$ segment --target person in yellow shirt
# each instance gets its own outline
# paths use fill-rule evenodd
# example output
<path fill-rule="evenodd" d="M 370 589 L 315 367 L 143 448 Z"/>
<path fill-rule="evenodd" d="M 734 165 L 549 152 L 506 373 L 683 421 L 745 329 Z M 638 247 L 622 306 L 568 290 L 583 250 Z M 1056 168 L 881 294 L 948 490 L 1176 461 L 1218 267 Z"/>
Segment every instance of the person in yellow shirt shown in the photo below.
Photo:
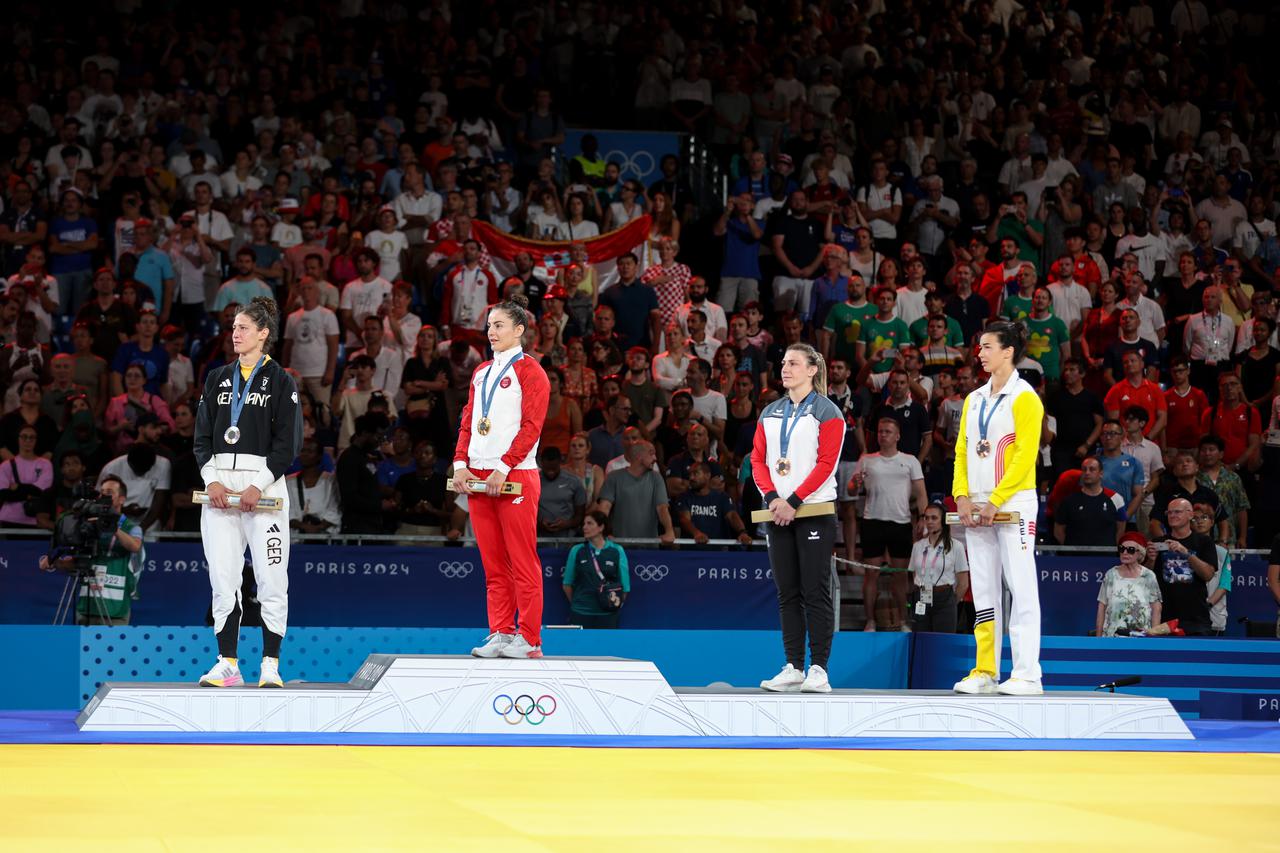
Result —
<path fill-rule="evenodd" d="M 1038 695 L 1042 693 L 1040 658 L 1040 612 L 1035 561 L 1035 521 L 1038 510 L 1035 469 L 1044 414 L 1043 404 L 1031 385 L 1019 377 L 1014 367 L 1026 352 L 1027 328 L 1022 322 L 1002 321 L 990 324 L 980 337 L 979 358 L 990 381 L 967 396 L 962 410 L 957 439 L 953 494 L 964 529 L 975 609 L 976 665 L 954 688 L 957 693 L 974 694 Z M 999 684 L 1002 626 L 1002 580 L 1012 593 L 1009 632 L 1013 662 L 1011 678 Z M 994 524 L 996 512 L 1017 512 L 1021 519 L 1016 523 Z"/>

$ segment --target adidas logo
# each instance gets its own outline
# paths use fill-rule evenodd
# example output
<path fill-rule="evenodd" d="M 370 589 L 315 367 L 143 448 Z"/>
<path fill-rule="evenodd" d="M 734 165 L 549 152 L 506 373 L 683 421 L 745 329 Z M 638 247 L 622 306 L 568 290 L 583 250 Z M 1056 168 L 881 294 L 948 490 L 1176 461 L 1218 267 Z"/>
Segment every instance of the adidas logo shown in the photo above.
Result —
<path fill-rule="evenodd" d="M 279 533 L 280 531 L 278 524 L 274 524 L 266 531 L 269 533 Z"/>
<path fill-rule="evenodd" d="M 222 382 L 219 387 L 231 387 L 232 383 L 230 378 L 225 378 Z"/>

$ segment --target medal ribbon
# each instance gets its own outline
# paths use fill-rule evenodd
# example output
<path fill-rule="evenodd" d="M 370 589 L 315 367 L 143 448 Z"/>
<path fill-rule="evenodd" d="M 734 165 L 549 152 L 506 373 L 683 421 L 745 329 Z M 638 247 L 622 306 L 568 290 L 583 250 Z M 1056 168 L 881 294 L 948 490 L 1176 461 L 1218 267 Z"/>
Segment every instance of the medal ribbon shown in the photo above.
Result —
<path fill-rule="evenodd" d="M 1000 394 L 992 407 L 989 417 L 986 413 L 987 403 L 987 397 L 982 397 L 979 419 L 980 440 L 986 442 L 989 426 L 1005 396 L 1006 395 Z"/>
<path fill-rule="evenodd" d="M 515 356 L 502 368 L 497 377 L 491 389 L 488 384 L 489 376 L 495 364 L 491 363 L 482 380 L 481 397 L 482 419 L 488 419 L 492 402 L 502 378 L 515 362 L 525 355 L 521 352 Z"/>
<path fill-rule="evenodd" d="M 816 391 L 811 391 L 795 409 L 795 414 L 793 418 L 793 403 L 789 395 L 787 396 L 784 411 L 784 418 L 780 430 L 780 458 L 787 459 L 791 437 L 798 422 L 800 414 L 816 394 Z"/>
<path fill-rule="evenodd" d="M 231 403 L 231 410 L 230 427 L 236 427 L 248 396 L 248 391 L 260 369 L 265 364 L 266 358 L 264 353 L 259 359 L 242 388 L 241 383 L 242 377 L 240 366 L 237 361 L 233 377 L 233 391 Z"/>

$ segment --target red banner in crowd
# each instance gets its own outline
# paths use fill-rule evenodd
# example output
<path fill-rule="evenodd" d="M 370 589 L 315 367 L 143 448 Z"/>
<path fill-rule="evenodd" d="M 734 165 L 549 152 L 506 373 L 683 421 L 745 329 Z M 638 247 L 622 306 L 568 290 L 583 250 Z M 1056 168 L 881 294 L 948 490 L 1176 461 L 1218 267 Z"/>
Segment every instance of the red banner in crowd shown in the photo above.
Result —
<path fill-rule="evenodd" d="M 580 243 L 586 248 L 589 261 L 593 266 L 606 265 L 611 268 L 616 258 L 642 245 L 648 237 L 652 220 L 647 214 L 618 229 L 592 238 L 574 241 L 546 241 L 516 236 L 505 232 L 486 222 L 478 221 L 472 223 L 472 236 L 482 244 L 497 265 L 508 269 L 515 255 L 522 251 L 530 254 L 536 267 L 542 267 L 552 273 L 570 262 L 569 248 L 574 243 Z"/>

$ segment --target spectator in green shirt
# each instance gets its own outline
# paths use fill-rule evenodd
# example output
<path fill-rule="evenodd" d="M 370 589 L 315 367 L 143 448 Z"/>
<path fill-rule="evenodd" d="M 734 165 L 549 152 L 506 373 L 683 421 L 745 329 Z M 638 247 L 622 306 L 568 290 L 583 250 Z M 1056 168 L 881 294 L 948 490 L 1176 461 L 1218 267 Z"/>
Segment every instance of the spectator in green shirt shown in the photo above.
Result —
<path fill-rule="evenodd" d="M 1018 258 L 1037 263 L 1043 245 L 1045 228 L 1042 221 L 1030 215 L 1026 192 L 1016 191 L 1011 194 L 1012 204 L 1001 205 L 994 243 L 1005 238 L 1013 239 L 1018 245 Z"/>
<path fill-rule="evenodd" d="M 911 341 L 908 326 L 893 314 L 897 299 L 897 290 L 888 286 L 881 286 L 874 291 L 874 299 L 878 310 L 876 315 L 863 321 L 856 349 L 857 358 L 861 363 L 871 358 L 875 363 L 871 371 L 878 373 L 893 369 L 895 350 Z"/>
<path fill-rule="evenodd" d="M 1013 321 L 1022 321 L 1029 317 L 1032 311 L 1032 297 L 1038 278 L 1034 264 L 1024 262 L 1017 273 L 1018 292 L 1014 294 L 1005 296 L 999 314 L 1001 318 Z"/>
<path fill-rule="evenodd" d="M 877 307 L 866 299 L 866 281 L 855 269 L 849 273 L 847 289 L 848 297 L 846 301 L 832 307 L 828 312 L 822 329 L 818 331 L 819 349 L 829 364 L 835 358 L 852 364 L 857 355 L 857 347 L 863 323 L 877 314 Z"/>
<path fill-rule="evenodd" d="M 1034 289 L 1032 297 L 1032 313 L 1025 321 L 1028 331 L 1027 355 L 1037 361 L 1043 367 L 1046 381 L 1055 382 L 1060 378 L 1062 361 L 1070 356 L 1070 337 L 1065 323 L 1051 312 L 1052 296 L 1047 286 L 1040 285 Z"/>
<path fill-rule="evenodd" d="M 929 340 L 928 324 L 931 317 L 938 315 L 943 316 L 946 321 L 945 345 L 958 348 L 963 346 L 964 336 L 963 330 L 956 319 L 946 314 L 945 307 L 947 297 L 942 291 L 934 290 L 928 292 L 925 297 L 926 315 L 916 320 L 910 327 L 910 335 L 913 342 L 920 346 L 925 345 Z"/>

